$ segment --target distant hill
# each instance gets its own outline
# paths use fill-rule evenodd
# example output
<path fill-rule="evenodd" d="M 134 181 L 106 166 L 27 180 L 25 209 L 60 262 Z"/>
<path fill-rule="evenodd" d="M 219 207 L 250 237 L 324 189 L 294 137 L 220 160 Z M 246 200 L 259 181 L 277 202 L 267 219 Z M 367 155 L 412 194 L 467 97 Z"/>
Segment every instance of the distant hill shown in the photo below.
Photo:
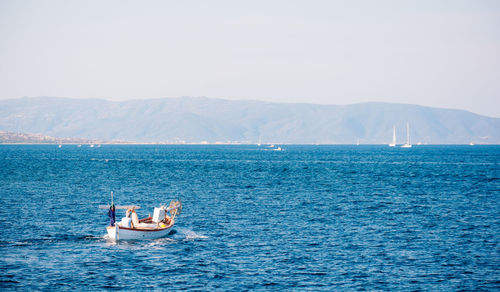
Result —
<path fill-rule="evenodd" d="M 414 105 L 379 103 L 363 103 L 343 106 L 333 105 L 278 103 L 255 101 L 232 101 L 220 99 L 185 97 L 116 102 L 100 99 L 78 99 L 47 97 L 0 100 L 0 130 L 15 132 L 26 132 L 58 137 L 78 137 L 108 141 L 115 140 L 143 142 L 228 142 L 257 143 L 260 136 L 263 143 L 288 143 L 353 144 L 358 141 L 364 144 L 388 144 L 392 138 L 392 127 L 396 126 L 398 143 L 403 143 L 406 136 L 406 122 L 410 124 L 412 143 L 445 144 L 467 144 L 471 142 L 477 143 L 500 144 L 500 118 L 491 118 L 460 110 L 433 108 Z"/>

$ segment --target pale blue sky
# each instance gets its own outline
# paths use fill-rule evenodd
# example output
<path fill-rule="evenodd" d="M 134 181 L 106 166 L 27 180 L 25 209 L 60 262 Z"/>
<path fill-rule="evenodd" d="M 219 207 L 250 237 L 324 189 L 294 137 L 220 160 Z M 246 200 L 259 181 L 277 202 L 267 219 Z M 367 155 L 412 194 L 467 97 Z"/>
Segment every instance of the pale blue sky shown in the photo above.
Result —
<path fill-rule="evenodd" d="M 114 100 L 187 96 L 204 96 L 231 99 L 251 99 L 281 102 L 304 102 L 330 104 L 346 104 L 370 101 L 394 102 L 463 109 L 500 118 L 500 1 L 403 1 L 151 1 L 46 1 L 0 0 L 0 99 L 27 96 L 54 96 L 84 98 L 96 97 Z"/>

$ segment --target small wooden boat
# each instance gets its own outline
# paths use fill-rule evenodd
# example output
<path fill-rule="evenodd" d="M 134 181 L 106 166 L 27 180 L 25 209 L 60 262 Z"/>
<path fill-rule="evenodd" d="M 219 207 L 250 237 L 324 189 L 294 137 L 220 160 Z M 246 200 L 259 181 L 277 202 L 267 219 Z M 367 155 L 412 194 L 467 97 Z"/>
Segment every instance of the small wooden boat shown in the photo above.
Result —
<path fill-rule="evenodd" d="M 150 239 L 155 239 L 163 237 L 169 234 L 175 223 L 175 217 L 181 213 L 182 205 L 180 201 L 172 201 L 168 207 L 162 206 L 158 208 L 154 208 L 154 213 L 152 217 L 143 218 L 139 220 L 135 210 L 141 208 L 138 206 L 116 206 L 115 209 L 126 209 L 126 215 L 121 221 L 114 223 L 114 226 L 107 226 L 106 228 L 109 238 L 113 240 L 127 240 Z M 106 206 L 99 206 L 102 207 L 110 207 Z"/>

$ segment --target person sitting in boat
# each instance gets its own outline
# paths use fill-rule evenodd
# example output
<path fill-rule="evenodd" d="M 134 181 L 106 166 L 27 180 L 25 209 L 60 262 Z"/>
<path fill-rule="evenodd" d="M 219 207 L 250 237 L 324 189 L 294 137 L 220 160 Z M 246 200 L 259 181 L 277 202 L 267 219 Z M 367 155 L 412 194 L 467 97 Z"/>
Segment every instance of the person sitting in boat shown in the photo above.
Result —
<path fill-rule="evenodd" d="M 132 228 L 138 227 L 139 225 L 139 221 L 138 216 L 134 209 L 132 209 L 131 212 Z"/>
<path fill-rule="evenodd" d="M 164 221 L 166 225 L 169 225 L 171 221 L 171 218 L 166 214 L 165 213 L 165 217 L 163 221 Z"/>
<path fill-rule="evenodd" d="M 110 218 L 110 226 L 115 226 L 116 217 L 115 216 L 115 208 L 114 204 L 112 204 L 109 209 L 108 214 L 108 215 Z"/>

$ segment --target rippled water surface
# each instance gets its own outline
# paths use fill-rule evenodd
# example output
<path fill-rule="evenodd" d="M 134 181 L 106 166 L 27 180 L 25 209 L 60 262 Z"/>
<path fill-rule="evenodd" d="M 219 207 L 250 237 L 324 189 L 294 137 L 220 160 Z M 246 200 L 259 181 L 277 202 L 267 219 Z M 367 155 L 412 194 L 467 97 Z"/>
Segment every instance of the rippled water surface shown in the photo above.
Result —
<path fill-rule="evenodd" d="M 285 146 L 285 151 L 269 151 L 265 146 L 109 146 L 96 147 L 65 145 L 60 149 L 55 145 L 0 145 L 0 289 L 57 289 L 68 290 L 121 289 L 276 290 L 280 289 L 339 290 L 415 290 L 500 289 L 500 146 L 424 146 L 407 149 L 376 146 Z M 115 202 L 119 204 L 140 204 L 139 217 L 147 216 L 155 206 L 180 198 L 185 207 L 169 237 L 156 240 L 112 242 L 105 238 L 106 210 L 98 209 L 98 205 L 109 203 L 111 190 L 115 192 Z"/>

